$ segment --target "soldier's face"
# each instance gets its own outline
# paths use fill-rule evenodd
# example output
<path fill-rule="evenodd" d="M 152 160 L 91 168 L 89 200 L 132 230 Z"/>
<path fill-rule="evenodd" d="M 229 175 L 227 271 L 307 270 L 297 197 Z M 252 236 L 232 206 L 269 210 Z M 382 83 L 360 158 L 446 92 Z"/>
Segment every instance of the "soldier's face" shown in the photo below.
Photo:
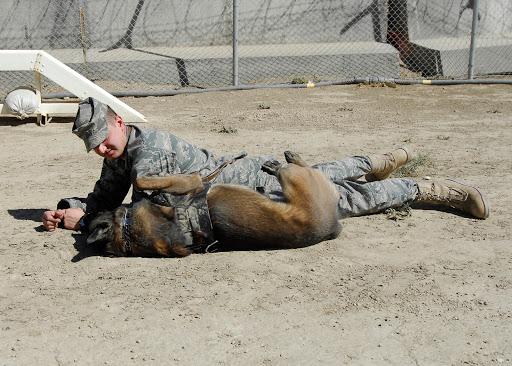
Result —
<path fill-rule="evenodd" d="M 116 116 L 116 119 L 114 124 L 109 123 L 109 130 L 107 138 L 99 145 L 93 149 L 97 154 L 107 159 L 112 160 L 118 158 L 123 155 L 127 143 L 126 128 L 120 116 Z"/>

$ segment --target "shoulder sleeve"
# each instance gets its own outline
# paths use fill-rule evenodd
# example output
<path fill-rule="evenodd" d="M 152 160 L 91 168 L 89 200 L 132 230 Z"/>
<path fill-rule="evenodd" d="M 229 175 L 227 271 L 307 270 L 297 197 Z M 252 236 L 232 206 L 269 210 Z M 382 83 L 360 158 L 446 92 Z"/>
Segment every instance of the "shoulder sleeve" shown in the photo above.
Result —
<path fill-rule="evenodd" d="M 168 151 L 160 149 L 153 149 L 149 150 L 146 150 L 134 159 L 131 171 L 131 177 L 133 181 L 139 177 L 147 175 L 157 175 L 164 176 L 178 174 L 182 173 L 180 167 L 176 160 L 176 153 L 173 151 Z"/>

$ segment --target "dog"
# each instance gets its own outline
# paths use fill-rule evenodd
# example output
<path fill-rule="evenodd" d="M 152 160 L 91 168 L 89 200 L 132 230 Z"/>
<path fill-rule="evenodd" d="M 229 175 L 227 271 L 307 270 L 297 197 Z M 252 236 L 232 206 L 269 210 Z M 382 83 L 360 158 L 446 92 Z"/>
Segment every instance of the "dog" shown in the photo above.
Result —
<path fill-rule="evenodd" d="M 139 191 L 154 191 L 153 197 L 136 203 L 130 208 L 122 206 L 113 211 L 102 213 L 87 221 L 86 228 L 90 234 L 86 244 L 96 246 L 109 255 L 120 256 L 138 256 L 183 257 L 195 252 L 296 248 L 308 246 L 338 237 L 342 229 L 338 219 L 338 208 L 339 192 L 320 170 L 311 168 L 295 153 L 288 151 L 284 153 L 287 164 L 283 165 L 276 161 L 268 161 L 263 164 L 262 170 L 277 177 L 282 187 L 284 201 L 274 201 L 262 194 L 245 187 L 226 184 L 210 185 L 204 182 L 198 173 L 174 175 L 165 177 L 151 176 L 139 177 L 133 186 Z"/>

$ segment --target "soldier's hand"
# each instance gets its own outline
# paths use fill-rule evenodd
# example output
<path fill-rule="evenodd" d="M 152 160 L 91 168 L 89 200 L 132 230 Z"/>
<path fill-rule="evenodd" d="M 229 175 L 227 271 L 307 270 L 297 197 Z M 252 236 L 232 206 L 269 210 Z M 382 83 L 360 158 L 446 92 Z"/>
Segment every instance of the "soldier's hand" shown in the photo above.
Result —
<path fill-rule="evenodd" d="M 62 220 L 64 216 L 64 211 L 66 210 L 53 210 L 49 211 L 45 211 L 43 214 L 42 218 L 43 226 L 49 231 L 54 231 L 62 221 Z"/>
<path fill-rule="evenodd" d="M 80 228 L 79 223 L 80 220 L 85 213 L 84 212 L 81 208 L 69 208 L 64 210 L 63 209 L 64 213 L 63 220 L 64 228 L 73 230 L 77 230 Z"/>

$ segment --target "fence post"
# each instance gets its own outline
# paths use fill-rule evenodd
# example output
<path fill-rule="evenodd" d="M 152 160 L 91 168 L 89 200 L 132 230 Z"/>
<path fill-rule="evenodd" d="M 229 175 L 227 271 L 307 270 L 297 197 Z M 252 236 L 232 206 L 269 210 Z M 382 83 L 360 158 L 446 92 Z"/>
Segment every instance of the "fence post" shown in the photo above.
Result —
<path fill-rule="evenodd" d="M 468 79 L 473 79 L 474 63 L 476 43 L 477 30 L 478 26 L 479 4 L 479 0 L 473 0 L 473 17 L 472 26 L 471 39 L 470 50 L 468 70 Z"/>
<path fill-rule="evenodd" d="M 84 8 L 84 0 L 80 0 L 79 7 L 80 5 L 80 19 L 81 25 L 82 47 L 84 63 L 85 78 L 88 79 L 87 67 L 86 52 L 86 42 L 85 29 Z"/>
<path fill-rule="evenodd" d="M 233 0 L 233 46 L 232 44 L 233 50 L 233 85 L 236 86 L 238 85 L 238 29 L 238 0 Z"/>

